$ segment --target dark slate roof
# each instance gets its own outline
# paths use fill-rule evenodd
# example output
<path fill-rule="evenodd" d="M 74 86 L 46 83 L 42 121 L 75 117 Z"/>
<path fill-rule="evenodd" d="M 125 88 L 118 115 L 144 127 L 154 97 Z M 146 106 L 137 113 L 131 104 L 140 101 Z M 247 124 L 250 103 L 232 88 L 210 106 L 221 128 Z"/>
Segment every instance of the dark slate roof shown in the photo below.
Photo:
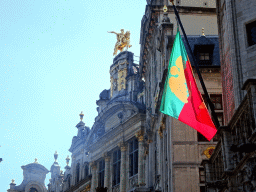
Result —
<path fill-rule="evenodd" d="M 217 36 L 187 36 L 189 43 L 193 53 L 194 53 L 195 44 L 196 45 L 214 45 L 213 55 L 213 59 L 211 67 L 212 66 L 220 66 L 220 62 L 219 45 L 219 37 Z M 184 38 L 183 36 L 182 39 L 185 45 L 188 55 L 190 59 L 190 60 L 192 63 L 192 57 L 190 53 Z M 192 64 L 193 67 L 193 64 L 191 63 Z"/>
<path fill-rule="evenodd" d="M 110 90 L 107 90 L 105 89 L 100 93 L 99 98 L 100 96 L 100 100 L 109 100 L 110 96 Z"/>

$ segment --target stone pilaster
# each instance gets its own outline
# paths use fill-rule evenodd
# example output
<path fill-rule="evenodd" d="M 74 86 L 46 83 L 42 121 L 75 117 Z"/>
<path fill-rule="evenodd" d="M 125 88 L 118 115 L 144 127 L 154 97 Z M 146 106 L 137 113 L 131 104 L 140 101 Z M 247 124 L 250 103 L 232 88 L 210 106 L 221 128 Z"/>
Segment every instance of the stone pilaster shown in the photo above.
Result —
<path fill-rule="evenodd" d="M 97 187 L 97 183 L 95 182 L 97 182 L 97 178 L 95 177 L 97 177 L 96 173 L 97 167 L 95 162 L 93 162 L 91 163 L 92 173 L 92 177 L 91 188 L 91 192 L 96 192 L 95 188 Z"/>
<path fill-rule="evenodd" d="M 144 158 L 142 157 L 144 157 L 143 142 L 144 138 L 143 133 L 144 132 L 140 131 L 136 133 L 136 138 L 137 136 L 139 146 L 138 147 L 138 184 L 140 185 L 144 185 L 143 163 Z"/>
<path fill-rule="evenodd" d="M 127 148 L 125 144 L 123 143 L 120 144 L 121 154 L 121 160 L 120 175 L 120 192 L 126 192 L 126 152 Z"/>
<path fill-rule="evenodd" d="M 109 156 L 105 156 L 105 170 L 104 183 L 104 187 L 107 187 L 109 190 L 110 186 L 110 157 Z"/>

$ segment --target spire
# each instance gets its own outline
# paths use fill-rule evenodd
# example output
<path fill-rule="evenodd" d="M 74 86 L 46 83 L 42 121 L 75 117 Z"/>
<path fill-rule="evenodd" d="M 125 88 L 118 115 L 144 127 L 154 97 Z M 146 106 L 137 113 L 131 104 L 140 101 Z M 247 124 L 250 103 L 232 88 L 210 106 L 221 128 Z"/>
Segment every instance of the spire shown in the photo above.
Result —
<path fill-rule="evenodd" d="M 39 159 L 35 158 L 35 162 L 34 163 L 38 164 L 37 160 Z"/>

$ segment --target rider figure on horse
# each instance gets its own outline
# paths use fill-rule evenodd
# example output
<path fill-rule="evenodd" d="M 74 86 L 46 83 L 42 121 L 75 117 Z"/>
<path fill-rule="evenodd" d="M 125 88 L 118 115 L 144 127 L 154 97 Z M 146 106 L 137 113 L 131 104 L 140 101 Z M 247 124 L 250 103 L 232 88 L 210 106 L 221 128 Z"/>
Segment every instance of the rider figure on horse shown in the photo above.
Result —
<path fill-rule="evenodd" d="M 130 47 L 132 46 L 129 44 L 130 40 L 129 41 L 130 37 L 130 33 L 128 30 L 128 37 L 125 36 L 127 36 L 127 32 L 125 33 L 124 34 L 124 29 L 121 29 L 121 33 L 118 33 L 113 31 L 107 32 L 109 33 L 113 33 L 117 35 L 117 41 L 115 45 L 114 52 L 113 56 L 114 55 L 116 55 L 118 50 L 122 51 L 125 46 L 127 46 L 127 50 L 129 46 Z"/>

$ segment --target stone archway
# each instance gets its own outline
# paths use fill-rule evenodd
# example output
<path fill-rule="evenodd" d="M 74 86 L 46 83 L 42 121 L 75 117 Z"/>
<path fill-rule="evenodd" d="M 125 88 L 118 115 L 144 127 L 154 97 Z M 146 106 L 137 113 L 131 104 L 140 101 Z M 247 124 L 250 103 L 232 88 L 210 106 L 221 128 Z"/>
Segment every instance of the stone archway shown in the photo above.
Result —
<path fill-rule="evenodd" d="M 26 186 L 25 188 L 25 192 L 47 192 L 46 187 L 41 184 L 35 181 L 30 181 Z M 31 189 L 33 190 L 35 191 L 31 191 Z"/>

